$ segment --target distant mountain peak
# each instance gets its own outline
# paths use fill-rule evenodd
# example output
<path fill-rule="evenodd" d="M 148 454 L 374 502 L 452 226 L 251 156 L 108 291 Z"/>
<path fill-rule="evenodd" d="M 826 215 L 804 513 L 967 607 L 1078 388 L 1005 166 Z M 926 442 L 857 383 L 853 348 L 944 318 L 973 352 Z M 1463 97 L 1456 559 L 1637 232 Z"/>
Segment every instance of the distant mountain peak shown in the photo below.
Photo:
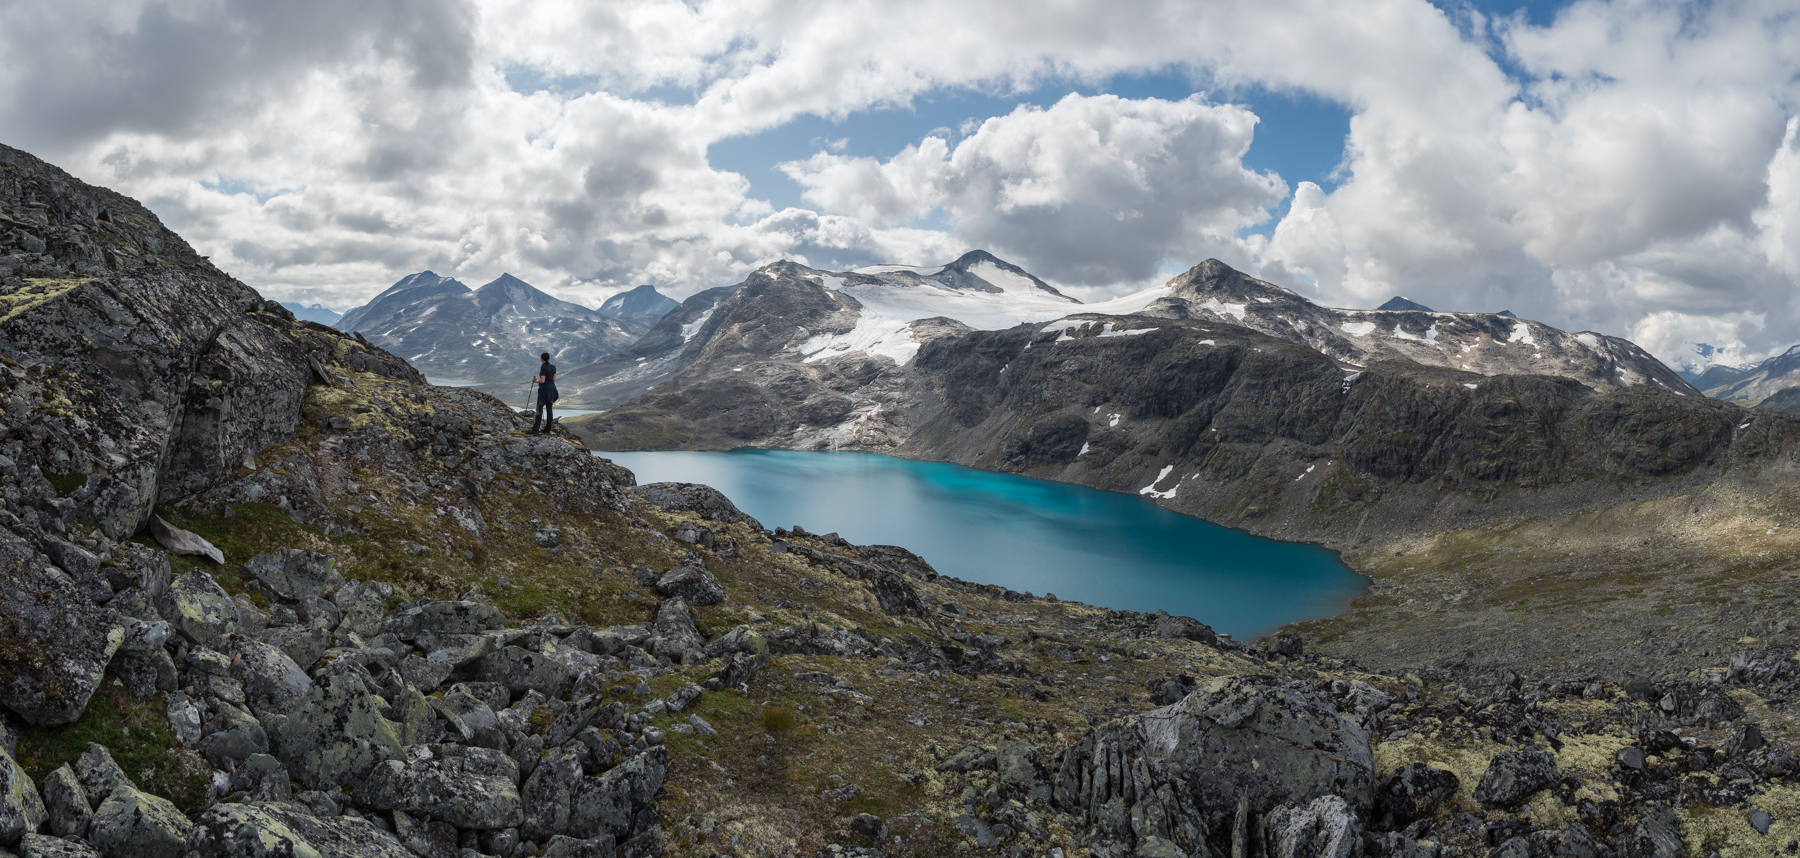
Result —
<path fill-rule="evenodd" d="M 1434 312 L 1431 308 L 1403 296 L 1394 296 L 1376 309 L 1383 311 L 1411 311 Z"/>
<path fill-rule="evenodd" d="M 601 314 L 608 317 L 638 319 L 653 322 L 679 307 L 680 303 L 663 295 L 652 285 L 645 284 L 609 297 L 598 309 Z"/>

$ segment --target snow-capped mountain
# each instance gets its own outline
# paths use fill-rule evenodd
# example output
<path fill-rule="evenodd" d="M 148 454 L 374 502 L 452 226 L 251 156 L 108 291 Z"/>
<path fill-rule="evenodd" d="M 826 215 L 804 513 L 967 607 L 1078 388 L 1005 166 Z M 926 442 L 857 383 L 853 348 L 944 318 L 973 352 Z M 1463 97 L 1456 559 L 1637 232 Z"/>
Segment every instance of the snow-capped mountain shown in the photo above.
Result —
<path fill-rule="evenodd" d="M 642 320 L 652 324 L 681 304 L 658 292 L 653 285 L 644 284 L 628 291 L 611 296 L 602 303 L 598 311 L 602 315 L 613 318 Z"/>
<path fill-rule="evenodd" d="M 399 281 L 368 304 L 349 312 L 336 326 L 341 330 L 359 330 L 369 341 L 403 357 L 427 375 L 494 383 L 530 378 L 537 365 L 537 354 L 548 351 L 561 366 L 586 366 L 631 344 L 652 326 L 643 320 L 611 318 L 593 309 L 552 297 L 507 273 L 474 291 L 457 281 L 424 271 Z"/>
<path fill-rule="evenodd" d="M 1800 344 L 1778 355 L 1759 362 L 1737 366 L 1715 364 L 1709 367 L 1696 378 L 1695 385 L 1711 397 L 1753 406 L 1773 397 L 1779 392 L 1791 387 L 1800 386 Z M 1780 403 L 1769 403 L 1770 407 L 1777 407 Z"/>

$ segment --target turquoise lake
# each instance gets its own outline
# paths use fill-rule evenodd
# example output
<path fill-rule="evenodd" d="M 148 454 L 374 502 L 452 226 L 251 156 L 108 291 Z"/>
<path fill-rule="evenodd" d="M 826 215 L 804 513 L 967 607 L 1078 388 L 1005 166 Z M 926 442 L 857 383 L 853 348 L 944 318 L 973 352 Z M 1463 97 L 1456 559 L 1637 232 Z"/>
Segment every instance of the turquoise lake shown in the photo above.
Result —
<path fill-rule="evenodd" d="M 952 465 L 851 452 L 808 452 L 744 449 L 725 453 L 681 452 L 597 453 L 632 470 L 640 484 L 665 481 L 703 483 L 719 489 L 767 528 L 801 526 L 813 533 L 836 532 L 853 543 L 901 545 L 923 556 L 940 574 L 1119 609 L 1188 615 L 1245 641 L 1288 622 L 1335 614 L 1367 589 L 1367 579 L 1348 570 L 1335 553 L 1313 545 L 1273 541 L 1172 512 L 1138 497 Z"/>

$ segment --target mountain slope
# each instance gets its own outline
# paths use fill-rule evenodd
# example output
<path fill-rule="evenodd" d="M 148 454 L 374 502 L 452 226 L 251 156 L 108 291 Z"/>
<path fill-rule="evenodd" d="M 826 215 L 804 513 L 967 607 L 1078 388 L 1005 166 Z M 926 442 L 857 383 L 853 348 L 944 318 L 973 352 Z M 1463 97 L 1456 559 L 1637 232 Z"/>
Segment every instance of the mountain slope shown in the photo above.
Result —
<path fill-rule="evenodd" d="M 1735 367 L 1720 365 L 1711 366 L 1699 376 L 1695 383 L 1708 396 L 1747 405 L 1754 405 L 1784 389 L 1800 385 L 1800 346 L 1795 346 L 1781 354 L 1753 364 Z"/>
<path fill-rule="evenodd" d="M 623 319 L 638 319 L 653 323 L 677 307 L 680 303 L 657 292 L 654 286 L 646 284 L 610 297 L 603 302 L 598 311 L 601 315 Z"/>
<path fill-rule="evenodd" d="M 357 330 L 374 343 L 399 354 L 428 375 L 498 383 L 521 381 L 532 376 L 540 353 L 548 351 L 559 364 L 577 366 L 592 363 L 633 343 L 651 326 L 640 319 L 614 319 L 586 307 L 557 299 L 506 273 L 475 291 L 450 278 L 424 272 L 404 278 L 366 305 L 346 315 L 336 326 L 341 330 Z"/>

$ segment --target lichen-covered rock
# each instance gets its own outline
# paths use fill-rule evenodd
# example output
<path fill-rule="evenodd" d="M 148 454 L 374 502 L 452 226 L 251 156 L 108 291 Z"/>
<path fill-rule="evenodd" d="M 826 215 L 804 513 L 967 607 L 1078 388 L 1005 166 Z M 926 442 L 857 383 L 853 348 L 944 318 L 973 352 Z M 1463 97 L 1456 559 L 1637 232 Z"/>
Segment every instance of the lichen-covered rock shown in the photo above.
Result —
<path fill-rule="evenodd" d="M 447 602 L 433 602 L 389 614 L 382 624 L 383 629 L 406 641 L 413 641 L 424 635 L 471 634 L 500 627 L 504 621 L 500 612 L 491 605 L 474 601 L 451 601 Z"/>
<path fill-rule="evenodd" d="M 430 703 L 465 743 L 481 747 L 497 749 L 506 747 L 506 738 L 494 709 L 487 701 L 476 695 L 468 684 L 458 682 L 439 698 L 430 698 Z"/>
<path fill-rule="evenodd" d="M 1372 822 L 1380 829 L 1401 829 L 1417 820 L 1430 817 L 1440 804 L 1456 792 L 1461 783 L 1454 773 L 1419 763 L 1409 763 L 1382 779 L 1376 789 Z"/>
<path fill-rule="evenodd" d="M 652 629 L 652 635 L 645 646 L 651 654 L 664 657 L 682 664 L 694 663 L 704 658 L 704 638 L 699 634 L 685 602 L 679 598 L 672 598 L 662 602 Z"/>
<path fill-rule="evenodd" d="M 267 727 L 273 753 L 300 782 L 317 790 L 337 784 L 358 782 L 383 761 L 401 758 L 400 726 L 384 718 L 385 702 L 359 677 L 349 672 L 333 675 L 325 685 L 315 685 L 302 702 L 287 713 L 264 716 L 263 722 Z"/>
<path fill-rule="evenodd" d="M 518 786 L 518 765 L 506 755 L 489 749 L 444 745 L 406 747 L 404 760 L 388 760 L 374 767 L 357 799 L 368 807 L 427 816 L 462 829 L 489 830 L 517 827 L 525 820 Z"/>
<path fill-rule="evenodd" d="M 557 697 L 572 675 L 568 662 L 545 653 L 535 652 L 516 646 L 508 646 L 476 661 L 470 668 L 470 674 L 478 680 L 502 685 L 516 695 L 533 689 L 546 696 Z"/>
<path fill-rule="evenodd" d="M 31 778 L 10 754 L 0 751 L 0 846 L 16 845 L 24 835 L 38 831 L 48 818 L 47 810 Z"/>
<path fill-rule="evenodd" d="M 664 596 L 677 597 L 689 604 L 704 606 L 716 604 L 724 598 L 725 591 L 721 583 L 707 570 L 697 565 L 685 565 L 666 572 L 656 583 L 656 591 Z"/>
<path fill-rule="evenodd" d="M 379 632 L 385 618 L 386 600 L 393 595 L 393 586 L 380 582 L 349 583 L 334 593 L 331 600 L 342 614 L 336 627 L 339 632 L 352 632 L 366 637 Z"/>
<path fill-rule="evenodd" d="M 71 766 L 65 764 L 45 777 L 41 792 L 47 814 L 46 831 L 55 836 L 86 836 L 93 817 L 93 806 Z"/>
<path fill-rule="evenodd" d="M 26 834 L 19 843 L 19 851 L 22 858 L 103 858 L 101 853 L 86 843 L 40 834 Z"/>
<path fill-rule="evenodd" d="M 47 570 L 47 562 L 27 542 L 0 528 L 0 703 L 32 724 L 61 725 L 78 719 L 104 675 L 105 669 L 124 638 L 124 630 L 115 614 L 95 606 L 78 592 L 67 576 Z"/>
<path fill-rule="evenodd" d="M 116 763 L 108 749 L 96 743 L 90 743 L 74 765 L 74 772 L 90 802 L 96 806 L 115 790 L 122 788 L 136 788 L 135 784 Z"/>
<path fill-rule="evenodd" d="M 292 548 L 281 548 L 271 552 L 256 556 L 244 564 L 245 571 L 283 599 L 298 601 L 338 589 L 344 583 L 335 572 L 336 556 Z"/>
<path fill-rule="evenodd" d="M 1540 748 L 1533 747 L 1499 754 L 1493 758 L 1473 792 L 1473 796 L 1477 801 L 1500 807 L 1515 807 L 1537 792 L 1557 782 L 1559 775 L 1554 757 L 1548 752 Z"/>
<path fill-rule="evenodd" d="M 1282 807 L 1270 812 L 1265 819 L 1265 841 L 1269 858 L 1347 858 L 1360 852 L 1362 824 L 1354 810 L 1340 797 L 1332 795 L 1318 797 L 1303 807 Z"/>
<path fill-rule="evenodd" d="M 195 568 L 173 580 L 159 607 L 166 619 L 190 642 L 203 643 L 239 627 L 239 614 L 237 606 L 228 593 L 208 574 Z"/>
<path fill-rule="evenodd" d="M 1257 814 L 1282 805 L 1298 805 L 1326 795 L 1341 796 L 1359 813 L 1370 804 L 1374 762 L 1367 732 L 1316 692 L 1249 677 L 1220 678 L 1173 705 L 1110 722 L 1086 734 L 1064 756 L 1056 774 L 1053 797 L 1060 808 L 1089 820 L 1111 837 L 1137 840 L 1153 834 L 1191 851 L 1203 846 L 1207 830 L 1227 830 L 1241 799 Z"/>
<path fill-rule="evenodd" d="M 608 835 L 582 840 L 561 835 L 557 835 L 552 837 L 543 852 L 543 858 L 612 858 L 616 853 L 616 841 L 612 836 Z"/>
<path fill-rule="evenodd" d="M 746 523 L 756 530 L 764 529 L 757 520 L 740 511 L 728 497 L 710 486 L 687 483 L 664 482 L 637 486 L 629 490 L 630 494 L 648 501 L 667 511 L 688 512 L 697 514 L 705 520 L 723 523 Z"/>
<path fill-rule="evenodd" d="M 1212 628 L 1190 617 L 1173 615 L 1159 609 L 1156 613 L 1155 630 L 1157 637 L 1165 639 L 1181 639 L 1210 644 L 1217 643 L 1217 636 Z"/>
<path fill-rule="evenodd" d="M 180 858 L 185 854 L 188 834 L 193 825 L 168 800 L 127 787 L 114 790 L 100 805 L 94 814 L 88 840 L 108 858 Z"/>
<path fill-rule="evenodd" d="M 298 805 L 282 802 L 217 804 L 196 818 L 187 845 L 191 858 L 416 858 L 393 837 L 363 819 L 351 817 L 316 817 Z"/>
<path fill-rule="evenodd" d="M 243 634 L 229 634 L 213 642 L 210 647 L 230 659 L 229 675 L 243 687 L 246 703 L 254 714 L 285 713 L 300 703 L 314 686 L 313 680 L 281 649 Z"/>
<path fill-rule="evenodd" d="M 623 841 L 632 833 L 634 822 L 641 811 L 651 808 L 667 774 L 668 750 L 659 746 L 633 756 L 596 778 L 586 778 L 576 787 L 570 809 L 566 834 L 583 839 L 609 834 Z"/>

